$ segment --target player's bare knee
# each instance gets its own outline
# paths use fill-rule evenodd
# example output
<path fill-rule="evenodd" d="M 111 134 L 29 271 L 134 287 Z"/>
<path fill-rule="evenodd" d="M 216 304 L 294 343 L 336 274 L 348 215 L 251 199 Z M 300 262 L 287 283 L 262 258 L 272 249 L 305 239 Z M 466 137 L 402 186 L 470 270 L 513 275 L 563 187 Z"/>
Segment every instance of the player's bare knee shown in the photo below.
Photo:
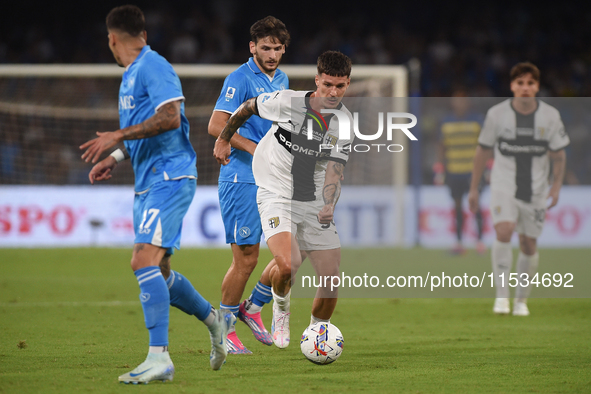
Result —
<path fill-rule="evenodd" d="M 292 273 L 291 270 L 292 267 L 291 262 L 291 258 L 282 256 L 275 256 L 275 260 L 277 269 L 277 273 L 281 276 L 282 279 L 290 278 Z"/>

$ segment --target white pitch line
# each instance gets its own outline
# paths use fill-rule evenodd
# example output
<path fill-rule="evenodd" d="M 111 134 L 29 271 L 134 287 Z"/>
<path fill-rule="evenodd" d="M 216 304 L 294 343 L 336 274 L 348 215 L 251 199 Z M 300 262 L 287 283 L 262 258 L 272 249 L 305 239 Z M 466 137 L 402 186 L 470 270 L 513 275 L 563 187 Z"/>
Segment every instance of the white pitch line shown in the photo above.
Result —
<path fill-rule="evenodd" d="M 84 302 L 0 302 L 0 307 L 72 307 L 87 306 L 100 307 L 105 306 L 109 307 L 116 306 L 134 306 L 140 304 L 139 300 L 137 301 L 100 301 L 92 302 L 94 301 Z"/>

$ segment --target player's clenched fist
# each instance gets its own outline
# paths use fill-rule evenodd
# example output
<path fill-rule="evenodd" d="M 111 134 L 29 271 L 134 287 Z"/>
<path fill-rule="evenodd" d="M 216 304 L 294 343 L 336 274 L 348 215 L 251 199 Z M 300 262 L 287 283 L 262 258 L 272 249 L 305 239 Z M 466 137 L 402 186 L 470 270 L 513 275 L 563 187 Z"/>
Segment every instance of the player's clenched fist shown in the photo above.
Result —
<path fill-rule="evenodd" d="M 226 165 L 231 161 L 228 158 L 231 152 L 231 147 L 230 142 L 223 139 L 218 138 L 215 143 L 213 154 L 219 164 Z"/>
<path fill-rule="evenodd" d="M 318 221 L 322 224 L 330 224 L 334 218 L 334 206 L 330 205 L 325 205 L 322 209 L 318 214 Z"/>

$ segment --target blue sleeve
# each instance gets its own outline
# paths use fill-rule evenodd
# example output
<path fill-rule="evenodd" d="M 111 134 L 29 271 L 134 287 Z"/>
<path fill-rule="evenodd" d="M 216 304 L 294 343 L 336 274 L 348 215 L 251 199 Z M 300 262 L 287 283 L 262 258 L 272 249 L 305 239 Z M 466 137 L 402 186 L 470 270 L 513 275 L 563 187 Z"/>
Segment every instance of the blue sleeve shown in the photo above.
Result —
<path fill-rule="evenodd" d="M 156 56 L 147 60 L 142 65 L 140 77 L 144 87 L 147 92 L 151 102 L 155 109 L 165 103 L 179 99 L 184 99 L 179 78 L 170 63 L 160 56 Z"/>
<path fill-rule="evenodd" d="M 234 72 L 227 76 L 226 78 L 219 97 L 216 103 L 214 110 L 223 111 L 233 113 L 243 102 L 252 97 L 250 94 L 248 87 L 247 78 L 242 73 Z"/>

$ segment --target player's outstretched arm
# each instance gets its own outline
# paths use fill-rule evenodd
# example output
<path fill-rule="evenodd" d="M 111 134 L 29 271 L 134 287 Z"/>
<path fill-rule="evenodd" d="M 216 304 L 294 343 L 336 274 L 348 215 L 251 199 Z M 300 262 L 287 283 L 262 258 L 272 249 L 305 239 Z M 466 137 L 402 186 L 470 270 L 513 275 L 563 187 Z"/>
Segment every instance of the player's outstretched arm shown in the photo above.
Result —
<path fill-rule="evenodd" d="M 253 115 L 258 115 L 258 112 L 256 104 L 256 98 L 252 98 L 241 104 L 241 105 L 230 117 L 222 131 L 220 133 L 216 141 L 214 148 L 214 156 L 218 163 L 225 165 L 229 163 L 228 158 L 231 152 L 231 147 L 230 142 L 238 129 L 244 123 Z"/>
<path fill-rule="evenodd" d="M 230 114 L 225 112 L 219 111 L 214 111 L 210 119 L 208 126 L 208 132 L 212 137 L 218 138 L 221 132 L 226 125 L 229 118 L 230 118 Z M 234 148 L 245 151 L 253 155 L 257 145 L 256 143 L 244 137 L 239 134 L 234 134 L 230 142 L 231 146 Z"/>
<path fill-rule="evenodd" d="M 564 149 L 555 152 L 551 151 L 548 152 L 550 160 L 552 161 L 553 169 L 553 182 L 549 192 L 549 196 L 548 197 L 552 199 L 548 207 L 548 209 L 552 208 L 557 204 L 559 196 L 560 190 L 562 186 L 564 178 L 566 166 L 566 154 Z"/>
<path fill-rule="evenodd" d="M 330 224 L 334 218 L 334 210 L 340 196 L 341 190 L 341 179 L 343 179 L 344 169 L 344 164 L 337 162 L 329 161 L 327 167 L 323 192 L 324 207 L 322 209 L 318 214 L 318 219 L 321 224 Z"/>
<path fill-rule="evenodd" d="M 478 187 L 488 160 L 493 157 L 493 152 L 492 148 L 488 148 L 480 145 L 476 147 L 476 152 L 474 157 L 472 174 L 470 188 L 468 198 L 469 205 L 471 212 L 476 213 L 479 209 L 479 194 Z"/>
<path fill-rule="evenodd" d="M 115 131 L 111 132 L 96 132 L 98 137 L 81 145 L 80 149 L 85 150 L 81 158 L 86 162 L 96 163 L 102 153 L 108 150 L 124 140 L 131 140 L 147 138 L 161 134 L 165 132 L 179 128 L 181 124 L 181 118 L 180 113 L 181 101 L 179 100 L 165 104 L 151 117 L 139 124 Z"/>

